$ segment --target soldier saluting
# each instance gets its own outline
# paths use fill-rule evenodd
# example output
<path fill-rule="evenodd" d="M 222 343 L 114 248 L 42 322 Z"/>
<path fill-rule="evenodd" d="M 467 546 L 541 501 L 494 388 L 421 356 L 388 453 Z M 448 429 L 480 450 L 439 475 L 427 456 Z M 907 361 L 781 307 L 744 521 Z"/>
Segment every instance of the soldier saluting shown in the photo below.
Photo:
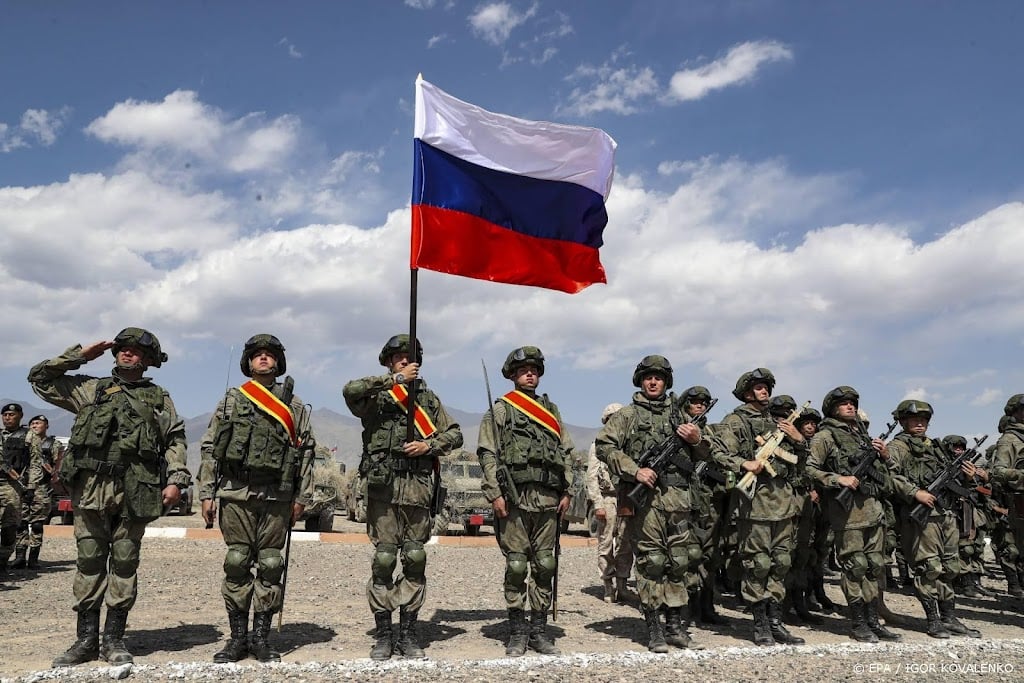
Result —
<path fill-rule="evenodd" d="M 73 588 L 77 617 L 77 641 L 53 662 L 54 666 L 69 666 L 101 657 L 113 665 L 133 662 L 123 640 L 128 613 L 136 601 L 140 544 L 147 524 L 159 517 L 165 505 L 177 504 L 182 489 L 190 485 L 191 477 L 186 466 L 186 442 L 184 426 L 167 391 L 143 375 L 148 367 L 159 367 L 168 360 L 155 335 L 144 329 L 131 326 L 120 331 L 113 341 L 98 341 L 86 347 L 75 345 L 56 358 L 41 362 L 31 369 L 27 378 L 37 396 L 76 415 L 60 475 L 69 490 L 74 510 L 74 528 L 78 558 Z M 116 361 L 111 376 L 101 378 L 65 374 L 100 356 L 109 349 Z M 101 644 L 99 636 L 100 610 L 104 602 L 108 605 Z M 161 479 L 162 462 L 166 469 L 166 482 Z"/>
<path fill-rule="evenodd" d="M 216 408 L 201 442 L 202 461 L 199 482 L 203 516 L 210 525 L 218 515 L 215 497 L 220 500 L 220 529 L 227 547 L 222 592 L 230 626 L 230 639 L 214 657 L 216 663 L 240 661 L 251 653 L 261 662 L 280 661 L 280 654 L 267 644 L 273 615 L 283 608 L 285 560 L 282 554 L 288 531 L 312 499 L 312 471 L 303 457 L 314 444 L 308 414 L 301 399 L 293 394 L 291 377 L 280 383 L 275 380 L 287 371 L 285 349 L 277 336 L 257 333 L 246 342 L 240 361 L 241 372 L 252 380 L 237 388 L 230 388 Z M 250 606 L 253 611 L 253 630 L 251 647 L 247 641 Z"/>

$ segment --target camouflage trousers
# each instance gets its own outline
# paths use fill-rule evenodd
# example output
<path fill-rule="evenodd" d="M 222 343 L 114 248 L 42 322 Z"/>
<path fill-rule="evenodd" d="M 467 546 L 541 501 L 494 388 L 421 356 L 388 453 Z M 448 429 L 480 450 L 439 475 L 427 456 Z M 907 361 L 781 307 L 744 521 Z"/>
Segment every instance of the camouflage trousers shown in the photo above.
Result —
<path fill-rule="evenodd" d="M 14 487 L 0 480 L 0 564 L 5 564 L 14 551 L 19 527 L 21 523 L 21 500 Z"/>
<path fill-rule="evenodd" d="M 39 548 L 42 544 L 44 527 L 49 520 L 52 504 L 52 494 L 49 489 L 35 489 L 34 496 L 30 502 L 24 502 L 22 506 L 22 519 L 17 538 L 17 548 Z"/>
<path fill-rule="evenodd" d="M 426 556 L 424 545 L 429 539 L 432 525 L 429 508 L 420 506 L 398 505 L 370 497 L 367 501 L 367 531 L 375 550 L 371 563 L 371 576 L 367 585 L 367 597 L 371 612 L 391 612 L 404 606 L 409 612 L 418 612 L 424 603 L 426 591 Z M 400 556 L 403 571 L 396 577 L 392 577 Z"/>
<path fill-rule="evenodd" d="M 499 546 L 505 558 L 506 566 L 504 581 L 504 592 L 507 608 L 544 611 L 550 608 L 552 600 L 552 584 L 557 568 L 557 559 L 554 552 L 558 523 L 555 511 L 529 512 L 512 505 L 507 517 L 498 519 L 499 535 Z"/>
<path fill-rule="evenodd" d="M 848 604 L 857 599 L 869 604 L 879 596 L 879 580 L 884 572 L 886 561 L 884 550 L 885 526 L 847 529 L 835 531 L 835 549 L 841 572 L 840 585 Z"/>
<path fill-rule="evenodd" d="M 654 609 L 664 606 L 673 608 L 688 605 L 688 592 L 697 589 L 700 583 L 698 572 L 702 555 L 701 546 L 693 529 L 690 510 L 668 512 L 646 506 L 632 521 L 632 529 L 637 540 L 636 577 L 637 590 L 642 607 Z"/>
<path fill-rule="evenodd" d="M 998 521 L 991 533 L 993 551 L 997 560 L 1005 575 L 1015 574 L 1024 568 L 1024 559 L 1021 555 L 1014 531 L 1009 524 L 1003 521 Z"/>
<path fill-rule="evenodd" d="M 708 575 L 712 575 L 723 565 L 723 522 L 725 518 L 729 500 L 729 492 L 725 490 L 700 488 L 701 501 L 699 517 L 693 519 L 693 530 L 701 546 L 703 556 L 701 565 Z"/>
<path fill-rule="evenodd" d="M 223 565 L 225 573 L 221 591 L 227 610 L 248 613 L 251 607 L 256 612 L 276 613 L 282 609 L 283 593 L 281 582 L 285 569 L 283 551 L 291 521 L 292 505 L 290 501 L 260 500 L 251 498 L 244 501 L 220 500 L 219 526 L 227 549 Z"/>
<path fill-rule="evenodd" d="M 76 573 L 73 581 L 74 611 L 99 611 L 105 601 L 108 608 L 130 610 L 137 598 L 137 571 L 140 559 L 141 541 L 149 520 L 131 517 L 123 504 L 117 507 L 102 510 L 80 509 L 76 504 L 74 512 L 74 531 L 77 547 Z"/>
<path fill-rule="evenodd" d="M 631 573 L 634 556 L 634 540 L 628 529 L 628 517 L 620 517 L 617 512 L 616 495 L 602 497 L 600 508 L 605 511 L 605 518 L 597 517 L 597 544 L 599 577 L 603 580 L 609 580 L 617 578 L 628 579 Z"/>
<path fill-rule="evenodd" d="M 818 507 L 812 502 L 809 494 L 797 494 L 797 500 L 800 511 L 795 520 L 793 560 L 786 582 L 787 588 L 805 589 L 809 586 L 812 572 L 814 567 L 819 560 L 813 541 Z"/>
<path fill-rule="evenodd" d="M 955 598 L 952 583 L 960 571 L 958 544 L 959 533 L 954 515 L 948 512 L 939 514 L 932 514 L 923 528 L 908 518 L 904 520 L 901 530 L 905 556 L 913 565 L 915 590 L 918 596 L 937 600 L 941 602 Z"/>
<path fill-rule="evenodd" d="M 741 583 L 742 597 L 753 604 L 767 599 L 780 604 L 786 595 L 785 583 L 787 575 L 792 564 L 792 554 L 794 549 L 795 523 L 794 519 L 787 519 L 775 521 L 758 521 L 740 517 L 738 521 L 738 530 L 740 541 L 740 556 L 744 572 Z"/>
<path fill-rule="evenodd" d="M 985 541 L 986 529 L 978 527 L 970 538 L 960 538 L 958 542 L 958 553 L 960 561 L 960 575 L 973 573 L 984 574 L 984 560 L 983 555 L 985 547 Z"/>

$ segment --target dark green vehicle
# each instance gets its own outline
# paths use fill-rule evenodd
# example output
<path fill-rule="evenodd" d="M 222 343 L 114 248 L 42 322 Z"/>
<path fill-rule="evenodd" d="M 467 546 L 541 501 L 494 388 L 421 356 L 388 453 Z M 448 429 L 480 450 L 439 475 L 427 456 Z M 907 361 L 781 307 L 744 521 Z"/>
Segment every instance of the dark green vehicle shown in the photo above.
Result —
<path fill-rule="evenodd" d="M 447 488 L 447 495 L 443 509 L 435 518 L 433 530 L 434 535 L 445 535 L 452 524 L 460 525 L 467 535 L 477 535 L 482 526 L 493 526 L 494 522 L 493 510 L 482 490 L 483 471 L 475 456 L 465 451 L 459 451 L 449 459 L 443 459 L 441 463 L 442 484 Z"/>

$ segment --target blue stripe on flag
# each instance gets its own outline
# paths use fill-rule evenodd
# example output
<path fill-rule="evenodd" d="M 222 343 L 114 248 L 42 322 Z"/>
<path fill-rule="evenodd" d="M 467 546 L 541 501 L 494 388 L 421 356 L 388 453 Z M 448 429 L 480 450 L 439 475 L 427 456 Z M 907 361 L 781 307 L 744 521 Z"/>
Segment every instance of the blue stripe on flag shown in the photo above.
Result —
<path fill-rule="evenodd" d="M 597 249 L 603 244 L 602 233 L 608 219 L 602 196 L 594 191 L 574 183 L 538 179 L 484 168 L 435 148 L 415 138 L 414 182 L 412 204 L 420 204 L 464 212 L 528 236 L 576 242 Z"/>

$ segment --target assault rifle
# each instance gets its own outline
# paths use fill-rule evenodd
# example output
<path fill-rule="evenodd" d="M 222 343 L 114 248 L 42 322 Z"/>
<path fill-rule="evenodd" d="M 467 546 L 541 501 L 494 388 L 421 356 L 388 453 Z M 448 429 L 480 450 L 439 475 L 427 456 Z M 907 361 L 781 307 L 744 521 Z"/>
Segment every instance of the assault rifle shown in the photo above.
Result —
<path fill-rule="evenodd" d="M 879 454 L 868 439 L 867 431 L 862 421 L 856 420 L 860 434 L 864 438 L 859 459 L 849 474 L 859 480 L 865 477 L 870 477 L 874 469 L 874 464 L 879 459 Z M 851 511 L 853 500 L 853 488 L 843 486 L 834 499 L 847 511 Z M 887 431 L 878 437 L 883 442 L 887 440 L 898 425 L 898 421 L 887 424 Z"/>
<path fill-rule="evenodd" d="M 929 493 L 933 494 L 936 498 L 934 508 L 918 502 L 911 511 L 909 516 L 920 526 L 925 526 L 934 509 L 948 509 L 953 499 L 965 498 L 969 500 L 973 498 L 975 494 L 958 481 L 962 466 L 966 462 L 973 464 L 981 458 L 982 454 L 978 449 L 989 436 L 985 435 L 975 439 L 974 447 L 952 460 L 935 478 L 925 489 Z"/>
<path fill-rule="evenodd" d="M 786 435 L 780 427 L 769 434 L 758 436 L 756 440 L 759 447 L 753 459 L 763 464 L 763 468 L 774 478 L 777 474 L 773 465 L 775 459 L 778 458 L 790 464 L 795 464 L 799 461 L 796 456 L 779 447 Z M 736 485 L 736 489 L 740 490 L 748 499 L 752 499 L 756 490 L 757 475 L 752 472 L 747 472 Z M 802 411 L 810 407 L 811 402 L 807 401 L 804 405 L 793 410 L 784 420 L 791 423 L 799 417 Z"/>
<path fill-rule="evenodd" d="M 650 468 L 660 477 L 671 462 L 675 462 L 676 466 L 683 472 L 692 475 L 697 471 L 690 458 L 675 460 L 675 456 L 684 442 L 676 432 L 676 425 L 673 419 L 670 424 L 672 431 L 664 440 L 653 445 L 644 452 L 637 461 L 638 469 Z M 645 484 L 638 482 L 626 497 L 632 502 L 637 509 L 643 507 L 650 488 Z M 707 408 L 702 415 L 706 415 L 719 399 L 712 399 Z M 709 472 L 707 465 L 702 462 L 705 466 L 699 474 L 704 474 Z M 724 475 L 720 481 L 725 483 Z M 690 423 L 694 423 L 698 420 L 691 420 Z"/>

